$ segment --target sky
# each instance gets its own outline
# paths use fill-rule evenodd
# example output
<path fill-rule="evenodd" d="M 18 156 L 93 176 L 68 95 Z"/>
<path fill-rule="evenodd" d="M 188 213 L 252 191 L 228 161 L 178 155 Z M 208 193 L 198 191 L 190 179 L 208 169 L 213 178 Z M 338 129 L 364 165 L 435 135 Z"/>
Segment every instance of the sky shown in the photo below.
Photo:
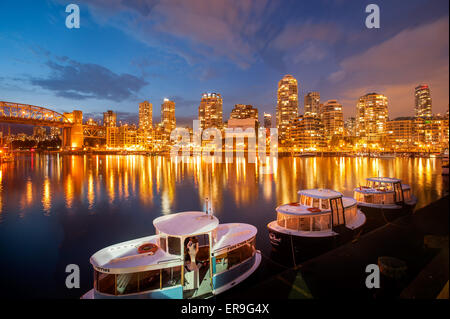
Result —
<path fill-rule="evenodd" d="M 343 105 L 344 117 L 355 116 L 357 98 L 369 92 L 376 92 L 388 96 L 390 118 L 413 115 L 415 86 L 422 83 L 430 85 L 433 103 L 433 113 L 445 113 L 449 105 L 449 0 L 309 0 L 148 0 L 33 1 L 1 0 L 0 5 L 0 100 L 42 106 L 61 112 L 79 109 L 88 117 L 100 118 L 103 112 L 110 109 L 118 112 L 118 121 L 137 122 L 138 103 L 148 99 L 153 105 L 154 121 L 158 119 L 163 98 L 175 100 L 177 123 L 186 123 L 197 117 L 202 92 L 217 92 L 223 96 L 224 120 L 228 119 L 234 104 L 251 104 L 259 109 L 260 118 L 265 111 L 275 116 L 277 83 L 286 74 L 292 74 L 299 82 L 299 111 L 303 113 L 303 97 L 309 91 L 320 91 L 322 103 L 334 98 Z M 66 16 L 65 8 L 71 2 L 80 6 L 80 29 L 68 29 L 65 24 Z M 366 16 L 365 8 L 372 2 L 380 7 L 380 29 L 368 29 L 365 24 Z"/>

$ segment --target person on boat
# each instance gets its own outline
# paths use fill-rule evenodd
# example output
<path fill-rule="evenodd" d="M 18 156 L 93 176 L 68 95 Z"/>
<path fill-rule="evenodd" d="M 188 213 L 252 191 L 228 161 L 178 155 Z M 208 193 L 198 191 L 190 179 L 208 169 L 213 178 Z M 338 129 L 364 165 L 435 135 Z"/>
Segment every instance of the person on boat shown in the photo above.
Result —
<path fill-rule="evenodd" d="M 189 240 L 189 241 L 187 244 L 187 250 L 190 257 L 190 262 L 189 269 L 191 270 L 195 270 L 193 269 L 197 268 L 196 261 L 196 256 L 199 250 L 199 246 L 197 238 L 193 237 L 192 236 Z"/>

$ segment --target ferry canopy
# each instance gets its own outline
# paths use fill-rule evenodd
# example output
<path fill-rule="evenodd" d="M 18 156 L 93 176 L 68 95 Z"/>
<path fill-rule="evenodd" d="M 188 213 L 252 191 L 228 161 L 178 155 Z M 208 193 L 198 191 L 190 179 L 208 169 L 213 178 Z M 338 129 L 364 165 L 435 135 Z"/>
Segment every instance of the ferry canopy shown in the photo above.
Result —
<path fill-rule="evenodd" d="M 323 199 L 328 199 L 341 197 L 344 196 L 340 193 L 336 191 L 328 189 L 309 189 L 307 190 L 302 190 L 298 192 L 299 195 L 303 195 L 309 197 Z"/>
<path fill-rule="evenodd" d="M 400 179 L 385 177 L 370 177 L 372 178 L 367 178 L 367 180 L 372 182 L 389 183 L 394 183 L 402 181 Z"/>
<path fill-rule="evenodd" d="M 219 222 L 216 217 L 199 211 L 193 211 L 189 212 L 185 212 L 158 217 L 153 222 L 155 228 L 160 232 L 168 235 L 177 236 L 187 236 L 210 232 L 218 226 Z"/>
<path fill-rule="evenodd" d="M 225 224 L 220 224 L 217 229 L 217 233 L 216 242 L 214 246 L 214 250 L 217 251 L 246 241 L 256 236 L 257 230 L 255 226 L 249 224 L 239 223 L 229 223 Z"/>

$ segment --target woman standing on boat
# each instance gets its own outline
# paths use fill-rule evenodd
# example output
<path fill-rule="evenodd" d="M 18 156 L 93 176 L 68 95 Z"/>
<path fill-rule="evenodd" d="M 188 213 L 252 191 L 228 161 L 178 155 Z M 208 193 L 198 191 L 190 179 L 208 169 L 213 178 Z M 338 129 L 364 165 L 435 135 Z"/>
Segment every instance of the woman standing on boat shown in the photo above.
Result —
<path fill-rule="evenodd" d="M 188 255 L 189 253 L 191 263 L 190 264 L 189 269 L 191 270 L 195 270 L 193 269 L 197 268 L 196 261 L 196 254 L 197 254 L 199 250 L 199 246 L 198 241 L 195 237 L 191 237 L 188 242 L 187 245 Z"/>

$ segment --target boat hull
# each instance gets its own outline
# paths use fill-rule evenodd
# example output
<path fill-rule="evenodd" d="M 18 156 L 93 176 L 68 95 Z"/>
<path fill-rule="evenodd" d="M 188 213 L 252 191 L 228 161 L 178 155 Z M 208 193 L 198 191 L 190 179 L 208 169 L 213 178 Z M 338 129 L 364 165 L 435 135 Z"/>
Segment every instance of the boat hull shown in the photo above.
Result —
<path fill-rule="evenodd" d="M 416 204 L 415 199 L 414 201 L 400 205 L 365 205 L 358 202 L 358 207 L 366 216 L 366 224 L 364 228 L 365 233 L 392 222 L 401 217 L 408 215 L 412 213 Z"/>
<path fill-rule="evenodd" d="M 251 258 L 239 265 L 228 271 L 226 271 L 213 277 L 214 289 L 211 293 L 201 296 L 195 297 L 197 299 L 207 299 L 224 292 L 232 288 L 246 279 L 257 270 L 261 262 L 261 252 L 258 250 Z M 172 288 L 152 291 L 130 295 L 119 296 L 105 295 L 99 293 L 92 289 L 82 296 L 81 299 L 183 299 L 183 287 L 180 285 Z"/>
<path fill-rule="evenodd" d="M 276 259 L 282 261 L 291 260 L 296 264 L 300 262 L 320 255 L 352 240 L 360 233 L 362 226 L 354 229 L 346 228 L 345 232 L 343 233 L 330 232 L 329 236 L 320 236 L 315 237 L 309 236 L 302 236 L 294 235 L 274 229 L 268 224 L 269 237 L 272 247 L 272 253 Z"/>

